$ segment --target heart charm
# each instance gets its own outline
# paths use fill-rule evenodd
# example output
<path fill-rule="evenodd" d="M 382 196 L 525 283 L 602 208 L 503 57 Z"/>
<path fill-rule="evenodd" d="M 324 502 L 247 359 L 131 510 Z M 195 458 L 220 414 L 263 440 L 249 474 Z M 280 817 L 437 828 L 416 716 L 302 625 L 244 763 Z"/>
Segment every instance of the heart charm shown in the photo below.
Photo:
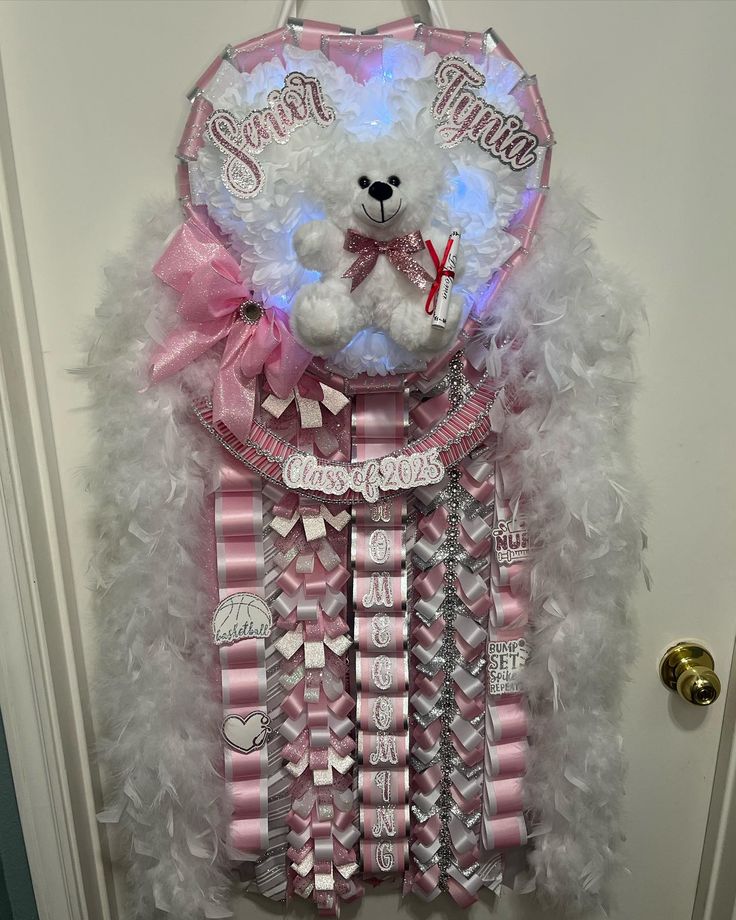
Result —
<path fill-rule="evenodd" d="M 238 715 L 231 714 L 224 719 L 221 729 L 225 741 L 234 749 L 244 754 L 248 754 L 260 749 L 265 745 L 270 724 L 270 719 L 264 711 L 254 711 L 244 718 Z"/>

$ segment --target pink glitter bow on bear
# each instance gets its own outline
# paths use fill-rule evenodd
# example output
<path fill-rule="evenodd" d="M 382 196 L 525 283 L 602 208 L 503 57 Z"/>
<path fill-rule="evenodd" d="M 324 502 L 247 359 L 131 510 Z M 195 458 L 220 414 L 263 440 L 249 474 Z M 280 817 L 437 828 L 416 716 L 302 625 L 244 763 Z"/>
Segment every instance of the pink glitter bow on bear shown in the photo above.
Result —
<path fill-rule="evenodd" d="M 183 369 L 223 339 L 227 339 L 212 395 L 214 421 L 222 421 L 241 441 L 247 438 L 252 422 L 255 404 L 255 380 L 262 371 L 272 391 L 281 398 L 288 397 L 313 357 L 298 344 L 289 330 L 285 314 L 273 308 L 255 309 L 253 313 L 240 308 L 251 298 L 248 286 L 242 280 L 238 264 L 225 247 L 199 219 L 191 217 L 178 230 L 154 268 L 154 274 L 182 295 L 177 310 L 183 320 L 154 352 L 150 374 L 151 380 L 157 382 Z"/>
<path fill-rule="evenodd" d="M 369 238 L 349 228 L 346 234 L 344 248 L 348 252 L 358 253 L 358 257 L 343 275 L 343 277 L 352 279 L 351 292 L 362 283 L 375 266 L 381 254 L 385 255 L 396 269 L 405 274 L 409 281 L 423 291 L 432 282 L 432 278 L 424 268 L 415 260 L 411 258 L 411 254 L 424 249 L 424 243 L 421 233 L 417 231 L 386 241 Z"/>

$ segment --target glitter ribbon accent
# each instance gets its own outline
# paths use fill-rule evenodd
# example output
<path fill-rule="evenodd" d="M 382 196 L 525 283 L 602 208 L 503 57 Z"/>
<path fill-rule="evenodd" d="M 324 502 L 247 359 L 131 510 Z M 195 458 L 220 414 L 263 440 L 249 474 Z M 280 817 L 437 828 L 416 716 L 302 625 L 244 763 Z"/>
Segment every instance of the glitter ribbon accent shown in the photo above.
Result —
<path fill-rule="evenodd" d="M 405 275 L 409 281 L 421 290 L 425 290 L 432 282 L 432 277 L 410 254 L 422 250 L 424 246 L 423 238 L 418 231 L 386 241 L 369 238 L 349 228 L 346 234 L 344 249 L 350 252 L 358 253 L 358 257 L 342 276 L 352 280 L 351 291 L 361 284 L 376 265 L 379 255 L 385 255 L 394 267 Z"/>
<path fill-rule="evenodd" d="M 317 508 L 286 494 L 277 505 L 275 521 L 294 522 L 278 542 L 283 570 L 276 580 L 281 593 L 273 605 L 284 633 L 276 646 L 282 658 L 282 684 L 288 692 L 281 706 L 285 717 L 280 729 L 285 742 L 283 750 L 287 771 L 292 775 L 291 806 L 287 819 L 291 891 L 298 896 L 312 899 L 321 915 L 339 915 L 341 901 L 359 897 L 363 890 L 357 878 L 358 865 L 354 847 L 359 835 L 354 823 L 352 771 L 354 763 L 353 721 L 348 717 L 356 705 L 347 690 L 347 654 L 352 644 L 346 619 L 347 542 L 342 515 L 331 516 L 330 529 L 324 535 L 310 532 L 316 517 L 324 522 Z M 316 553 L 310 548 L 310 539 L 321 539 Z"/>
<path fill-rule="evenodd" d="M 283 398 L 271 394 L 262 402 L 262 408 L 275 418 L 280 418 L 292 403 L 296 402 L 301 427 L 310 429 L 319 428 L 323 425 L 323 416 L 320 406 L 324 406 L 334 416 L 348 405 L 349 399 L 337 390 L 322 383 L 312 382 L 312 378 L 306 376 L 302 382 Z M 308 395 L 310 390 L 312 386 L 312 396 Z"/>
<path fill-rule="evenodd" d="M 165 283 L 181 295 L 177 308 L 181 321 L 154 351 L 150 373 L 152 382 L 158 382 L 185 368 L 222 340 L 226 342 L 213 388 L 214 416 L 225 424 L 242 439 L 247 438 L 253 418 L 256 400 L 256 379 L 262 372 L 275 394 L 285 397 L 295 387 L 313 357 L 298 344 L 289 329 L 285 314 L 273 308 L 261 309 L 259 305 L 253 322 L 242 314 L 241 307 L 249 298 L 248 282 L 242 278 L 239 264 L 203 219 L 191 216 L 177 231 L 153 269 L 154 273 Z"/>
<path fill-rule="evenodd" d="M 406 611 L 407 585 L 404 544 L 407 500 L 402 496 L 370 506 L 355 507 L 352 541 L 354 628 L 357 646 L 355 662 L 357 695 L 361 853 L 364 874 L 382 876 L 405 871 L 408 859 L 409 811 L 408 750 L 409 746 L 407 693 L 409 678 Z M 363 462 L 403 446 L 408 432 L 407 397 L 403 390 L 389 393 L 361 394 L 355 397 L 353 411 L 353 460 Z"/>
<path fill-rule="evenodd" d="M 334 513 L 323 504 L 311 503 L 299 500 L 299 496 L 295 493 L 287 493 L 274 510 L 274 516 L 269 526 L 282 537 L 287 537 L 301 519 L 306 539 L 310 543 L 318 539 L 325 539 L 328 525 L 335 531 L 340 531 L 350 522 L 350 513 L 345 510 L 338 511 Z"/>
<path fill-rule="evenodd" d="M 264 597 L 263 537 L 261 493 L 263 480 L 256 473 L 236 462 L 223 451 L 220 460 L 219 485 L 215 495 L 215 516 L 219 601 L 242 592 Z M 247 754 L 226 743 L 224 749 L 224 771 L 232 812 L 228 828 L 228 841 L 232 849 L 246 859 L 259 856 L 268 844 L 268 752 L 266 743 Z M 265 639 L 261 638 L 246 638 L 229 645 L 219 646 L 219 662 L 224 716 L 246 719 L 255 713 L 267 713 L 266 663 Z"/>

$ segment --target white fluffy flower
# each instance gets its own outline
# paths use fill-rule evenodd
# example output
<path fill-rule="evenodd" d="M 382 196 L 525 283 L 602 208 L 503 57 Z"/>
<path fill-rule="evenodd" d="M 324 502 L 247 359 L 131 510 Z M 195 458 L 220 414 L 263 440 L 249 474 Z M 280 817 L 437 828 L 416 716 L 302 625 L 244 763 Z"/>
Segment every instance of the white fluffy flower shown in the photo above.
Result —
<path fill-rule="evenodd" d="M 462 234 L 460 266 L 457 273 L 456 282 L 471 303 L 477 292 L 518 247 L 519 242 L 504 229 L 519 208 L 524 182 L 523 176 L 508 169 L 489 157 L 478 159 L 472 147 L 455 148 L 455 171 L 449 182 L 447 193 L 438 204 L 438 218 L 441 223 L 459 230 Z"/>
<path fill-rule="evenodd" d="M 361 332 L 344 348 L 333 356 L 328 363 L 330 369 L 349 377 L 364 373 L 370 376 L 383 376 L 393 373 L 405 373 L 421 369 L 424 365 L 424 361 L 418 359 L 410 352 L 397 344 L 383 332 L 373 329 L 366 329 Z"/>

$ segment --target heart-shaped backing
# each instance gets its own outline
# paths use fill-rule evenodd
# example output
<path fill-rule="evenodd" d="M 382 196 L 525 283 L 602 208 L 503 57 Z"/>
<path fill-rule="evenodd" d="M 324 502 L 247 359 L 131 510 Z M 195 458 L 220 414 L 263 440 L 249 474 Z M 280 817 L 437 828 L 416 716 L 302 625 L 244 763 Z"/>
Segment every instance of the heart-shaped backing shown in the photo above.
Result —
<path fill-rule="evenodd" d="M 462 230 L 462 264 L 454 283 L 464 299 L 464 322 L 458 342 L 465 341 L 491 309 L 495 295 L 528 254 L 548 186 L 553 138 L 535 81 L 493 32 L 477 33 L 429 28 L 409 18 L 362 33 L 336 25 L 291 21 L 286 27 L 226 49 L 201 76 L 190 96 L 193 107 L 177 152 L 179 197 L 187 211 L 206 221 L 236 256 L 258 299 L 289 312 L 297 292 L 316 277 L 294 257 L 293 236 L 298 227 L 320 215 L 319 195 L 309 193 L 309 175 L 328 182 L 321 160 L 341 137 L 358 141 L 401 133 L 434 143 L 447 162 L 446 179 L 433 212 L 439 239 L 448 227 Z M 262 191 L 246 199 L 232 194 L 222 176 L 228 157 L 206 129 L 214 110 L 227 111 L 240 121 L 259 109 L 266 113 L 270 102 L 295 70 L 317 81 L 336 117 L 336 129 L 310 120 L 263 147 L 257 158 L 264 175 Z M 331 369 L 344 376 L 412 372 L 425 366 L 383 332 L 368 328 L 330 360 Z M 520 125 L 519 133 L 536 138 L 533 164 L 517 170 L 500 155 L 484 148 L 480 132 L 463 126 L 463 113 L 478 105 L 475 126 L 499 116 L 499 137 Z M 482 85 L 459 87 L 450 110 L 442 107 L 438 67 L 457 59 L 482 76 Z M 520 139 L 510 152 L 524 147 Z"/>

